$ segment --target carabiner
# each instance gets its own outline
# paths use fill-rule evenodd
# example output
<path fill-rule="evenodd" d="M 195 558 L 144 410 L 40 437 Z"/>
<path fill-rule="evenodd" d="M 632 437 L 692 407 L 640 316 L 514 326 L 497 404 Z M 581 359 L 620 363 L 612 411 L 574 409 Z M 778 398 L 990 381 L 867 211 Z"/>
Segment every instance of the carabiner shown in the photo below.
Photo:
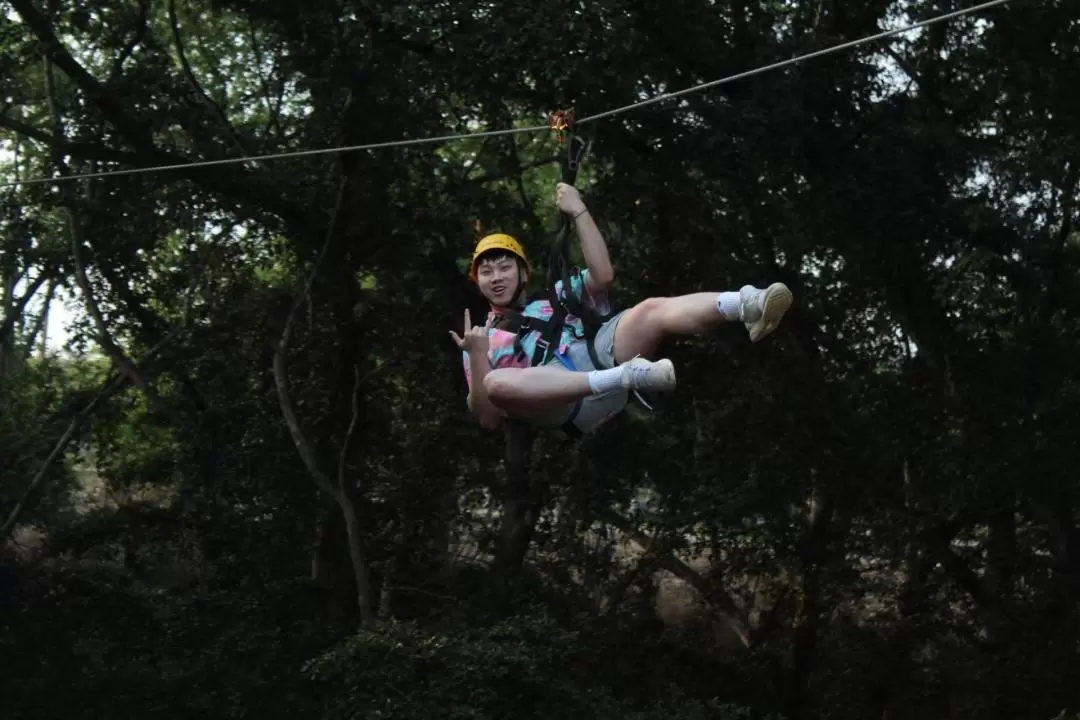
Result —
<path fill-rule="evenodd" d="M 560 144 L 564 142 L 564 133 L 568 134 L 570 140 L 567 146 L 567 153 L 562 175 L 562 181 L 568 184 L 574 183 L 578 169 L 589 151 L 591 144 L 577 132 L 575 121 L 575 108 L 571 107 L 570 109 L 556 111 L 549 116 L 549 123 L 552 129 L 556 131 L 557 140 Z"/>

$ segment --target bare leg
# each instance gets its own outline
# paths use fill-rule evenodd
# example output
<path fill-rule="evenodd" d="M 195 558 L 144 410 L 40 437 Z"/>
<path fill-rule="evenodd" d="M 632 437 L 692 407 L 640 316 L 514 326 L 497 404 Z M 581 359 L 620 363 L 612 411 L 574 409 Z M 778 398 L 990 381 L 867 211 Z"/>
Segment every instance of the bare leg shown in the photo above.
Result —
<path fill-rule="evenodd" d="M 484 387 L 491 403 L 509 413 L 523 417 L 533 417 L 544 414 L 588 396 L 601 394 L 622 388 L 635 390 L 646 389 L 669 391 L 675 388 L 674 368 L 670 360 L 652 362 L 641 361 L 603 370 L 573 371 L 554 365 L 520 369 L 506 368 L 491 371 L 485 376 Z"/>
<path fill-rule="evenodd" d="M 665 336 L 703 334 L 727 321 L 716 306 L 718 292 L 704 292 L 675 297 L 658 297 L 646 299 L 629 310 L 620 320 L 615 330 L 614 351 L 616 363 L 621 363 L 638 355 L 648 358 L 652 356 Z"/>
<path fill-rule="evenodd" d="M 790 290 L 782 284 L 776 283 L 763 290 L 746 287 L 737 293 L 703 292 L 674 297 L 648 298 L 630 309 L 619 322 L 615 330 L 614 351 L 616 363 L 622 363 L 638 355 L 647 358 L 652 357 L 662 340 L 669 335 L 692 335 L 708 333 L 726 322 L 745 322 L 754 343 L 772 331 L 792 302 Z M 723 295 L 726 313 L 722 313 L 717 304 Z"/>
<path fill-rule="evenodd" d="M 574 372 L 557 366 L 541 366 L 528 368 L 506 368 L 494 370 L 488 373 L 484 380 L 484 386 L 489 398 L 493 404 L 510 413 L 526 417 L 549 411 L 592 394 L 587 372 Z"/>

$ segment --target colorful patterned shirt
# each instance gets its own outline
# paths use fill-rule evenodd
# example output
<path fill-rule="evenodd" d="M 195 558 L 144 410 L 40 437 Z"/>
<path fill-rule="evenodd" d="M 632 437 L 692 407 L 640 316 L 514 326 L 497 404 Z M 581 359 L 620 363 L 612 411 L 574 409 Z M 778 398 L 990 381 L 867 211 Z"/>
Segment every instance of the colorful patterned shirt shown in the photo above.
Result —
<path fill-rule="evenodd" d="M 538 331 L 531 332 L 523 338 L 521 344 L 523 355 L 517 355 L 514 345 L 518 334 L 493 328 L 488 330 L 489 342 L 488 360 L 492 369 L 513 367 L 528 368 L 540 336 Z M 567 312 L 558 351 L 563 355 L 573 342 L 584 342 L 584 326 L 581 318 Z M 553 309 L 547 298 L 538 298 L 527 304 L 521 311 L 523 315 L 547 320 L 553 315 Z M 589 293 L 585 301 L 587 306 L 602 316 L 610 313 L 610 304 L 606 293 L 597 295 Z M 570 275 L 571 291 L 580 302 L 588 277 L 588 271 L 575 268 Z M 466 379 L 471 390 L 471 371 L 468 353 L 463 351 L 463 362 Z M 564 297 L 562 280 L 555 283 L 556 297 Z M 502 315 L 499 311 L 492 310 L 487 317 Z"/>

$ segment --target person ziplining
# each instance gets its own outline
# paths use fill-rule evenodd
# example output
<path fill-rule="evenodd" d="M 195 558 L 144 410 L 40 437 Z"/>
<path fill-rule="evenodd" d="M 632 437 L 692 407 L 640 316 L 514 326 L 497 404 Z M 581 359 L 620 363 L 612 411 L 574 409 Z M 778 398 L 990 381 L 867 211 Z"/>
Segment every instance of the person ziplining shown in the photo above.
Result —
<path fill-rule="evenodd" d="M 575 186 L 562 181 L 556 185 L 555 204 L 576 229 L 586 266 L 552 279 L 544 293 L 527 298 L 523 291 L 533 269 L 521 244 L 512 236 L 498 232 L 481 238 L 474 248 L 469 275 L 491 307 L 483 325 L 473 325 L 469 310 L 465 310 L 463 333 L 449 332 L 463 354 L 464 371 L 469 389 L 466 404 L 484 428 L 497 429 L 508 417 L 542 428 L 562 428 L 571 435 L 592 434 L 627 407 L 630 391 L 670 392 L 676 388 L 676 371 L 670 359 L 652 359 L 664 338 L 705 334 L 728 322 L 743 322 L 751 341 L 757 343 L 774 331 L 794 300 L 790 289 L 779 281 L 761 289 L 747 284 L 737 291 L 703 292 L 673 297 L 650 297 L 625 310 L 612 314 L 607 294 L 615 276 L 604 238 Z"/>

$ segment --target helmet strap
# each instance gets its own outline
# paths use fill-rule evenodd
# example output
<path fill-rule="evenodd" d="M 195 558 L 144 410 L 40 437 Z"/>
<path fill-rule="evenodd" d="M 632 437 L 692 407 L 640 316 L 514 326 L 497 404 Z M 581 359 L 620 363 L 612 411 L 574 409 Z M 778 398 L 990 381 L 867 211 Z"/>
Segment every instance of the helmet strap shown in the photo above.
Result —
<path fill-rule="evenodd" d="M 514 294 L 511 299 L 510 306 L 515 308 L 519 305 L 521 297 L 524 291 L 525 285 L 524 275 L 520 263 L 518 265 L 518 284 Z"/>

